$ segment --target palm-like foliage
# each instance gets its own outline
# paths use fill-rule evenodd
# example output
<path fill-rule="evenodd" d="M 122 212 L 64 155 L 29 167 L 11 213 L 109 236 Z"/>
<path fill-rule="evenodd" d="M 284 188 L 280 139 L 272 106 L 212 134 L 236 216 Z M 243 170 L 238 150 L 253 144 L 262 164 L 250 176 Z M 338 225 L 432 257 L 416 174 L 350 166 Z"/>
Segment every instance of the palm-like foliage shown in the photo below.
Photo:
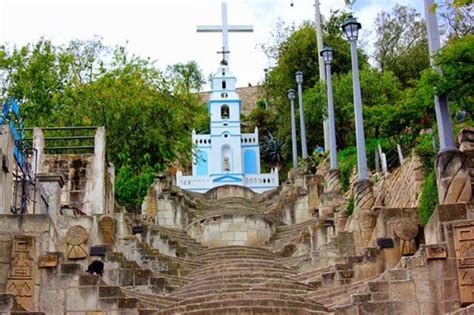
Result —
<path fill-rule="evenodd" d="M 274 137 L 270 132 L 268 135 L 264 136 L 261 143 L 262 153 L 263 160 L 268 164 L 272 166 L 279 166 L 283 163 L 284 159 L 283 153 L 284 143 L 278 139 Z"/>

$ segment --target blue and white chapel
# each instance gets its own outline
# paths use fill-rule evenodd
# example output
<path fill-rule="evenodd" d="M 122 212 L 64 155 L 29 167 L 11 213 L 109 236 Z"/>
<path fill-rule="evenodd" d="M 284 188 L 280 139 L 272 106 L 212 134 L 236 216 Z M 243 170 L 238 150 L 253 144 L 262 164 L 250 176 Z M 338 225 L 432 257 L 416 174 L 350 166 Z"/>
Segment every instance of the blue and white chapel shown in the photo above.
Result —
<path fill-rule="evenodd" d="M 223 185 L 238 185 L 247 187 L 258 193 L 272 189 L 279 186 L 277 167 L 269 173 L 261 174 L 260 163 L 260 153 L 258 132 L 257 128 L 251 133 L 242 133 L 240 117 L 241 111 L 241 101 L 239 96 L 236 92 L 236 77 L 231 73 L 228 63 L 228 56 L 227 31 L 252 31 L 252 26 L 235 26 L 227 25 L 226 10 L 226 4 L 222 3 L 223 27 L 205 26 L 198 27 L 198 31 L 219 31 L 223 33 L 223 58 L 217 71 L 212 77 L 210 98 L 208 102 L 208 109 L 210 117 L 210 134 L 197 134 L 194 130 L 192 134 L 193 150 L 193 157 L 192 176 L 185 176 L 179 170 L 176 178 L 178 187 L 190 191 L 203 193 L 215 187 Z"/>

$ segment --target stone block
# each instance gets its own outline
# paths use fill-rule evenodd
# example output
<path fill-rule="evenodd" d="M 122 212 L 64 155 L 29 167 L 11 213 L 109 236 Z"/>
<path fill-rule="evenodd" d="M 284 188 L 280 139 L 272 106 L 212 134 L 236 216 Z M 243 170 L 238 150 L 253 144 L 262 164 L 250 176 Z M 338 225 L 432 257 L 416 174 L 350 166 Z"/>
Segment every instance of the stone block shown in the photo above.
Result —
<path fill-rule="evenodd" d="M 386 274 L 388 278 L 387 280 L 407 280 L 408 278 L 408 270 L 406 269 L 389 269 Z"/>
<path fill-rule="evenodd" d="M 384 281 L 373 281 L 368 283 L 368 287 L 370 292 L 387 292 L 388 294 L 389 288 L 388 282 Z"/>
<path fill-rule="evenodd" d="M 439 204 L 436 210 L 438 213 L 440 222 L 448 222 L 462 220 L 466 220 L 467 218 L 467 209 L 466 204 L 462 203 L 457 203 L 459 204 Z"/>
<path fill-rule="evenodd" d="M 358 314 L 371 315 L 391 315 L 390 310 L 390 306 L 391 302 L 367 302 L 365 303 L 360 303 L 358 306 Z"/>
<path fill-rule="evenodd" d="M 58 266 L 58 255 L 56 254 L 46 254 L 48 255 L 43 255 L 38 258 L 38 266 L 41 268 L 54 268 Z"/>
<path fill-rule="evenodd" d="M 433 302 L 420 302 L 419 304 L 420 314 L 441 314 L 444 312 L 441 312 L 439 303 Z"/>
<path fill-rule="evenodd" d="M 451 301 L 460 300 L 460 294 L 458 284 L 458 280 L 456 279 L 449 279 L 443 281 L 443 297 L 445 301 Z"/>
<path fill-rule="evenodd" d="M 98 309 L 106 311 L 110 310 L 114 310 L 118 308 L 118 299 L 116 298 L 99 298 L 98 301 Z"/>
<path fill-rule="evenodd" d="M 389 296 L 388 292 L 372 292 L 372 300 L 375 301 L 385 301 L 389 300 Z"/>
<path fill-rule="evenodd" d="M 119 298 L 118 301 L 118 307 L 122 309 L 129 309 L 138 307 L 138 299 L 136 298 Z"/>
<path fill-rule="evenodd" d="M 438 301 L 442 300 L 442 282 L 437 280 L 428 280 L 422 279 L 424 280 L 415 280 L 415 286 L 416 290 L 417 300 L 421 302 L 429 302 Z"/>
<path fill-rule="evenodd" d="M 133 276 L 134 274 L 133 269 L 120 269 L 119 276 L 119 282 L 120 286 L 133 286 Z"/>
<path fill-rule="evenodd" d="M 247 232 L 235 232 L 235 240 L 240 241 L 247 241 Z"/>
<path fill-rule="evenodd" d="M 8 278 L 10 267 L 11 266 L 7 263 L 0 263 L 0 283 L 5 283 L 7 278 Z M 3 290 L 3 287 L 2 288 Z"/>
<path fill-rule="evenodd" d="M 98 285 L 101 279 L 99 275 L 87 274 L 83 275 L 82 274 L 79 278 L 79 285 L 82 286 L 93 286 Z"/>
<path fill-rule="evenodd" d="M 358 293 L 356 294 L 352 294 L 351 297 L 352 303 L 360 303 L 369 302 L 371 299 L 371 295 L 366 293 Z"/>
<path fill-rule="evenodd" d="M 410 281 L 396 281 L 390 282 L 389 288 L 390 290 L 390 296 L 391 300 L 398 301 L 412 301 L 416 299 L 415 288 L 413 281 L 409 280 Z"/>
<path fill-rule="evenodd" d="M 148 285 L 149 283 L 149 279 L 152 275 L 152 274 L 151 270 L 136 269 L 134 275 L 134 285 Z"/>
<path fill-rule="evenodd" d="M 427 259 L 431 260 L 434 259 L 446 259 L 447 257 L 447 248 L 446 244 L 434 244 L 432 245 L 428 245 L 425 247 L 426 255 Z"/>
<path fill-rule="evenodd" d="M 124 295 L 121 290 L 120 287 L 116 286 L 99 286 L 99 297 L 102 298 L 122 297 L 124 296 Z"/>
<path fill-rule="evenodd" d="M 71 288 L 67 289 L 66 305 L 67 311 L 75 311 L 97 309 L 97 301 L 98 287 L 93 287 L 89 287 Z"/>
<path fill-rule="evenodd" d="M 8 236 L 0 236 L 0 263 L 5 263 L 9 264 L 10 262 L 11 249 L 12 245 L 11 238 Z"/>
<path fill-rule="evenodd" d="M 224 241 L 231 241 L 235 240 L 235 233 L 233 232 L 222 232 L 221 235 L 221 240 Z"/>
<path fill-rule="evenodd" d="M 16 303 L 15 304 L 14 296 L 9 294 L 0 294 L 0 314 L 8 314 L 7 312 L 13 309 L 14 308 Z"/>
<path fill-rule="evenodd" d="M 61 273 L 64 274 L 78 274 L 82 273 L 82 267 L 80 264 L 76 263 L 64 263 L 62 264 L 61 265 Z"/>
<path fill-rule="evenodd" d="M 396 303 L 390 303 L 389 308 L 389 314 L 392 315 L 398 315 L 417 314 L 421 314 L 419 310 L 419 306 L 418 303 L 414 302 L 400 302 Z"/>
<path fill-rule="evenodd" d="M 65 290 L 61 289 L 54 289 L 48 290 L 42 289 L 40 292 L 41 310 L 45 312 L 45 314 L 54 314 L 65 313 Z"/>

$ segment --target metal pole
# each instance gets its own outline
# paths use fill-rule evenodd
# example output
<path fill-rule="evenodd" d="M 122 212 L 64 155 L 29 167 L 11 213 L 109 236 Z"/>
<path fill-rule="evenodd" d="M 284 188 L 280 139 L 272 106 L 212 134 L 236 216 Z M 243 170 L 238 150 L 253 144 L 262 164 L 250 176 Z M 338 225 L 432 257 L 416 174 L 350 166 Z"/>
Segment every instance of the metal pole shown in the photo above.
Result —
<path fill-rule="evenodd" d="M 305 127 L 304 110 L 303 104 L 302 87 L 302 83 L 298 81 L 298 95 L 299 101 L 300 121 L 301 138 L 302 152 L 302 156 L 305 160 L 308 156 L 307 150 L 306 135 Z"/>
<path fill-rule="evenodd" d="M 357 49 L 357 44 L 355 39 L 350 40 L 351 50 L 352 67 L 353 77 L 353 95 L 354 101 L 355 121 L 356 133 L 357 155 L 358 176 L 358 180 L 368 180 L 367 160 L 366 155 L 365 139 L 363 123 L 362 105 L 361 98 L 361 94 L 359 78 L 358 60 Z"/>
<path fill-rule="evenodd" d="M 330 158 L 330 169 L 334 170 L 338 169 L 337 156 L 337 152 L 335 132 L 335 119 L 333 98 L 331 70 L 331 65 L 326 63 L 326 69 L 327 91 L 328 105 L 329 127 L 329 142 L 330 148 L 329 146 Z"/>
<path fill-rule="evenodd" d="M 321 19 L 320 6 L 319 0 L 315 0 L 314 4 L 315 10 L 315 22 L 316 34 L 318 54 L 319 73 L 320 81 L 325 81 L 325 70 L 324 61 L 321 56 L 321 52 L 323 49 L 322 23 Z M 330 140 L 328 135 L 329 131 L 328 119 L 326 118 L 323 122 L 323 126 L 324 146 L 326 151 L 328 151 L 330 146 Z"/>
<path fill-rule="evenodd" d="M 448 100 L 446 95 L 435 95 L 434 101 L 440 141 L 440 152 L 457 148 L 454 141 L 454 136 L 449 108 Z M 441 69 L 434 64 L 433 56 L 437 53 L 441 46 L 440 41 L 439 28 L 436 13 L 433 12 L 434 4 L 434 0 L 424 0 L 425 8 L 425 16 L 427 28 L 429 51 L 431 59 L 431 65 L 441 73 Z"/>
<path fill-rule="evenodd" d="M 291 121 L 292 141 L 292 150 L 293 164 L 293 168 L 297 168 L 298 167 L 297 150 L 296 126 L 295 117 L 294 98 L 292 98 L 291 101 Z"/>

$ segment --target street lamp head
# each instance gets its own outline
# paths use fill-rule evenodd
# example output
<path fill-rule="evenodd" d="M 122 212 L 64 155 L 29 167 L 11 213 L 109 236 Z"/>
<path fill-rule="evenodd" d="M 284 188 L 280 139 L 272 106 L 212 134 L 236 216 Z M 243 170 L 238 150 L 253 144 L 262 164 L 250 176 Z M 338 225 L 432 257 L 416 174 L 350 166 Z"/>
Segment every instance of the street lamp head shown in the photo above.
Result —
<path fill-rule="evenodd" d="M 357 40 L 358 36 L 359 29 L 361 29 L 361 24 L 357 22 L 356 18 L 355 18 L 351 15 L 350 15 L 341 27 L 346 36 L 350 41 Z"/>
<path fill-rule="evenodd" d="M 293 89 L 289 89 L 288 92 L 288 97 L 290 100 L 294 100 L 295 98 L 295 90 Z"/>
<path fill-rule="evenodd" d="M 320 54 L 323 59 L 325 63 L 325 64 L 330 65 L 332 62 L 333 61 L 334 49 L 333 49 L 329 46 L 325 46 L 323 50 L 320 53 Z"/>
<path fill-rule="evenodd" d="M 295 73 L 295 75 L 297 83 L 300 84 L 304 83 L 303 82 L 303 72 L 299 71 Z"/>

